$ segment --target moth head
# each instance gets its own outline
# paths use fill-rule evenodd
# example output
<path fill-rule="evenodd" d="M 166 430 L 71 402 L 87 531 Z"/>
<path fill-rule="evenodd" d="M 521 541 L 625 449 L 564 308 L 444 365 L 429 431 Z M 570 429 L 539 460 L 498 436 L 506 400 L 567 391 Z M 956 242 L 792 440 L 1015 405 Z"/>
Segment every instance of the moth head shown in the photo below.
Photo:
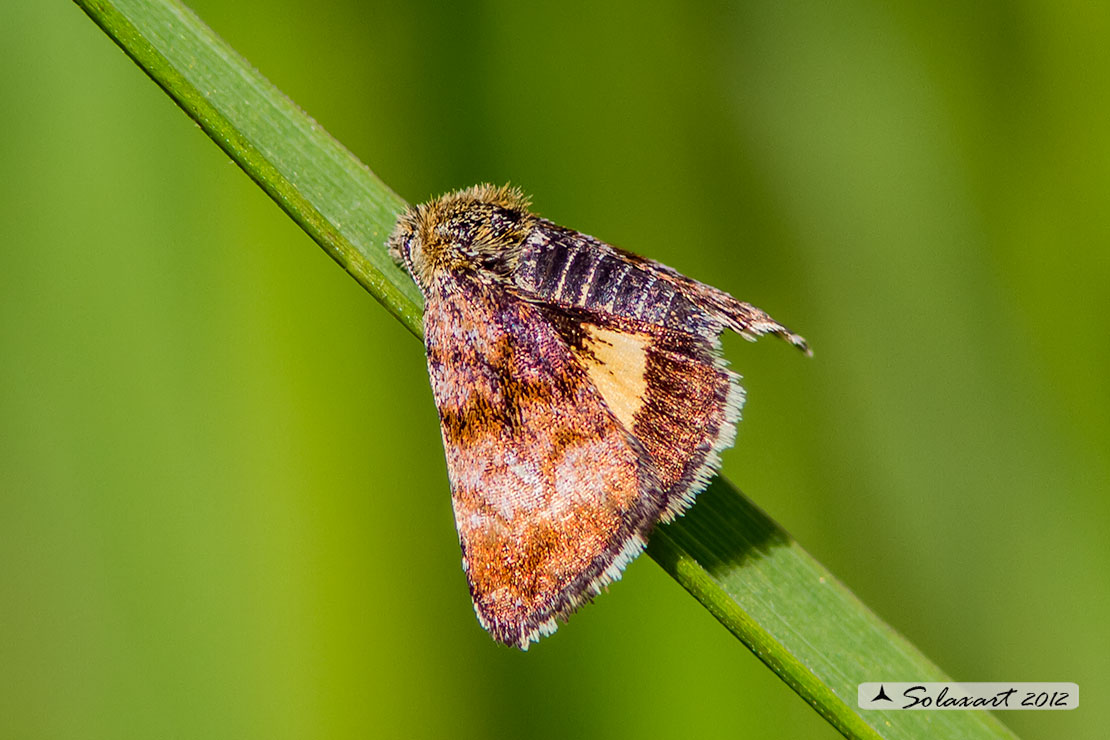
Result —
<path fill-rule="evenodd" d="M 519 190 L 506 186 L 499 187 L 486 184 L 451 193 L 407 210 L 399 219 L 388 243 L 390 254 L 399 265 L 405 268 L 422 289 L 426 290 L 440 278 L 467 275 L 486 282 L 502 282 L 510 279 L 518 264 L 524 244 L 535 223 L 535 217 L 528 212 L 529 200 Z"/>

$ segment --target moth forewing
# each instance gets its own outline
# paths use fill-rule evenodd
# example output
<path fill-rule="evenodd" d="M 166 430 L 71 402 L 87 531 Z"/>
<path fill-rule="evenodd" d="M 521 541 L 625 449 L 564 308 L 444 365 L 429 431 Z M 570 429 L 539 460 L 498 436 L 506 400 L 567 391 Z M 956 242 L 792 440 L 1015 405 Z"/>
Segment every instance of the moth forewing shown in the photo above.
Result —
<path fill-rule="evenodd" d="M 389 241 L 390 252 L 420 286 L 425 299 L 424 329 L 429 371 L 440 419 L 464 566 L 479 622 L 500 642 L 525 649 L 612 581 L 643 548 L 653 526 L 684 512 L 720 467 L 720 452 L 732 443 L 745 393 L 721 356 L 719 335 L 726 327 L 750 337 L 772 332 L 807 350 L 806 342 L 757 308 L 663 266 L 531 214 L 528 200 L 515 188 L 481 185 L 441 197 L 403 213 Z"/>

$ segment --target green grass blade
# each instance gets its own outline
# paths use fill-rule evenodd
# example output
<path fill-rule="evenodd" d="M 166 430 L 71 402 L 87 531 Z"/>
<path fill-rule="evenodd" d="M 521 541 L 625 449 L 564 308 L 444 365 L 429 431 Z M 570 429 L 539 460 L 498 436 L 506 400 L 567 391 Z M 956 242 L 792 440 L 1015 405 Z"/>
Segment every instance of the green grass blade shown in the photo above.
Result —
<path fill-rule="evenodd" d="M 981 712 L 863 712 L 855 707 L 855 684 L 873 680 L 946 680 L 946 676 L 912 645 L 874 615 L 776 524 L 726 481 L 717 478 L 688 515 L 657 531 L 650 542 L 648 554 L 827 720 L 846 736 L 896 738 L 1010 738 L 1014 736 L 992 715 Z M 179 3 L 164 0 L 74 0 L 253 179 L 288 213 L 314 240 L 407 327 L 419 336 L 421 307 L 419 291 L 385 254 L 384 241 L 405 202 Z"/>
<path fill-rule="evenodd" d="M 379 178 L 251 66 L 181 3 L 144 0 L 75 0 L 78 4 L 178 105 L 334 259 L 417 336 L 421 335 L 421 295 L 413 283 L 389 258 L 382 246 L 405 202 L 388 188 Z"/>
<path fill-rule="evenodd" d="M 863 711 L 856 707 L 856 687 L 860 682 L 885 680 L 938 681 L 951 680 L 913 645 L 876 616 L 783 529 L 726 480 L 717 477 L 686 516 L 655 531 L 647 553 L 695 597 L 769 667 L 847 737 L 916 738 L 1015 738 L 994 715 L 983 712 L 929 711 Z"/>

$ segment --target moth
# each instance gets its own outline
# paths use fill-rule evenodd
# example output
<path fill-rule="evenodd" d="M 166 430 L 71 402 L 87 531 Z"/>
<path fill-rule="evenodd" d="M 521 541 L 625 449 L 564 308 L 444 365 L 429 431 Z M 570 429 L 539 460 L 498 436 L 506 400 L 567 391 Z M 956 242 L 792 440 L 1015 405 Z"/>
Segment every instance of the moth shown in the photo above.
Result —
<path fill-rule="evenodd" d="M 643 550 L 652 528 L 683 513 L 720 467 L 720 452 L 732 444 L 745 392 L 721 355 L 720 336 L 726 327 L 751 340 L 763 334 L 777 334 L 808 353 L 806 341 L 756 307 L 668 268 L 532 214 L 529 199 L 515 188 L 477 185 L 411 208 L 401 216 L 389 240 L 390 255 L 413 277 L 425 299 L 423 325 L 429 374 L 440 421 L 463 564 L 478 621 L 499 642 L 525 650 L 613 580 Z"/>

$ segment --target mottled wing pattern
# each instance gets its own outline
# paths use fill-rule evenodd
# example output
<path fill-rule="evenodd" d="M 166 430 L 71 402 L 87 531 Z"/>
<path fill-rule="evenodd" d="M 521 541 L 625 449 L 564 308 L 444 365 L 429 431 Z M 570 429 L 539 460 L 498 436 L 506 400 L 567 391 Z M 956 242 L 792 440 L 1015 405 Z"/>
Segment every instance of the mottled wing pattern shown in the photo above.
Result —
<path fill-rule="evenodd" d="M 541 308 L 475 280 L 449 280 L 428 295 L 424 319 L 428 363 L 442 430 L 464 565 L 479 621 L 498 641 L 523 648 L 556 628 L 556 621 L 618 576 L 624 565 L 644 547 L 645 536 L 666 506 L 642 446 L 607 405 L 585 365 L 568 346 Z"/>
<path fill-rule="evenodd" d="M 804 340 L 760 310 L 710 286 L 692 280 L 663 265 L 620 250 L 594 238 L 541 219 L 529 236 L 515 274 L 516 288 L 524 298 L 544 304 L 549 313 L 563 315 L 585 328 L 577 332 L 563 330 L 566 341 L 578 351 L 586 367 L 595 358 L 601 366 L 591 373 L 611 409 L 635 410 L 621 419 L 647 451 L 666 502 L 664 521 L 683 511 L 719 468 L 721 451 L 732 444 L 744 397 L 739 376 L 729 370 L 721 354 L 719 334 L 727 327 L 750 339 L 771 332 L 808 351 Z M 614 371 L 623 386 L 610 393 L 604 377 Z M 614 355 L 636 358 L 624 361 L 622 371 L 609 359 Z"/>
<path fill-rule="evenodd" d="M 720 466 L 719 452 L 731 445 L 744 396 L 737 375 L 728 370 L 720 356 L 717 341 L 635 319 L 584 310 L 548 306 L 545 311 L 587 373 L 607 405 L 628 432 L 642 445 L 658 486 L 663 506 L 657 516 L 666 522 L 685 509 Z"/>

